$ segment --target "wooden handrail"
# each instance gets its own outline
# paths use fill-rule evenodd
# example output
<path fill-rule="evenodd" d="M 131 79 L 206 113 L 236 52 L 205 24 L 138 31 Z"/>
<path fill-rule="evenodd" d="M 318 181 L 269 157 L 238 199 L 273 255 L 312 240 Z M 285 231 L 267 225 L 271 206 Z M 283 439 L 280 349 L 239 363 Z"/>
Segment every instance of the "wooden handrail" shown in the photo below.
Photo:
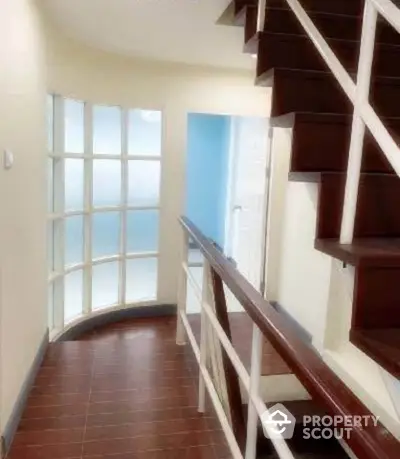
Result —
<path fill-rule="evenodd" d="M 323 406 L 327 414 L 334 416 L 372 416 L 373 414 L 329 367 L 310 345 L 300 339 L 286 319 L 270 305 L 234 267 L 229 261 L 201 232 L 188 218 L 183 217 L 179 219 L 183 228 L 199 248 L 212 267 L 235 296 L 254 322 L 291 369 L 310 394 L 314 398 Z M 355 454 L 361 459 L 400 459 L 400 442 L 380 423 L 376 426 L 370 424 L 366 426 L 353 426 L 350 438 L 345 441 Z"/>

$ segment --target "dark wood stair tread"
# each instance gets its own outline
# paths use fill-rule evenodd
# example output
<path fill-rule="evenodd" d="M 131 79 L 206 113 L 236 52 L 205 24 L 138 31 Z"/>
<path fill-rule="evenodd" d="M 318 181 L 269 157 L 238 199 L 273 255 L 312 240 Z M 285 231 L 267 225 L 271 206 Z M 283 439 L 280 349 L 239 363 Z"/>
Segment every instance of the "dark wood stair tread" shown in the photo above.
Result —
<path fill-rule="evenodd" d="M 302 7 L 311 15 L 320 13 L 323 14 L 329 14 L 346 16 L 350 16 L 358 19 L 362 17 L 362 9 L 363 0 L 350 1 L 348 0 L 302 0 Z M 246 10 L 252 9 L 257 11 L 258 3 L 256 0 L 235 0 L 226 7 L 234 11 L 232 25 L 241 26 L 245 26 L 246 16 Z M 285 0 L 268 0 L 266 6 L 266 13 L 271 9 L 279 9 L 293 13 L 290 7 Z"/>
<path fill-rule="evenodd" d="M 272 81 L 268 81 L 274 76 L 274 72 L 278 74 L 287 75 L 294 75 L 300 79 L 313 79 L 317 80 L 326 78 L 331 76 L 335 78 L 330 70 L 323 71 L 319 70 L 303 69 L 297 69 L 282 67 L 276 67 L 272 69 L 267 71 L 263 74 L 257 76 L 256 83 L 260 83 L 261 86 L 266 85 L 265 83 L 272 83 Z M 394 86 L 400 86 L 400 77 L 386 76 L 376 76 L 372 82 L 372 83 L 379 83 L 383 85 Z M 395 118 L 397 116 L 390 116 L 391 118 Z M 333 115 L 337 112 L 332 112 Z M 357 76 L 353 74 L 353 77 Z"/>
<path fill-rule="evenodd" d="M 258 49 L 257 74 L 262 75 L 267 71 L 278 67 L 296 69 L 323 71 L 329 71 L 327 65 L 306 34 L 282 33 L 271 31 L 267 31 L 257 34 L 257 44 L 254 43 L 254 39 L 250 40 L 250 52 Z M 396 62 L 400 53 L 400 44 L 377 43 L 375 47 L 375 56 L 373 68 L 373 75 L 395 77 L 400 77 L 400 69 Z M 345 39 L 336 37 L 325 39 L 347 71 L 354 74 L 357 72 L 360 46 L 360 41 Z"/>
<path fill-rule="evenodd" d="M 292 127 L 296 120 L 306 123 L 319 124 L 351 124 L 353 116 L 350 114 L 326 113 L 302 112 L 297 112 L 275 117 L 271 119 L 271 125 L 274 127 Z M 400 128 L 400 116 L 398 117 L 383 117 L 384 124 L 388 126 L 396 126 Z"/>
<path fill-rule="evenodd" d="M 362 17 L 347 14 L 342 11 L 331 12 L 321 11 L 311 11 L 308 13 L 311 20 L 325 38 L 339 38 L 349 40 L 355 40 L 360 42 L 361 38 L 362 22 Z M 298 33 L 305 34 L 304 29 L 292 11 L 282 7 L 271 6 L 267 3 L 264 31 L 287 33 Z M 376 43 L 383 43 L 400 44 L 400 37 L 396 31 L 386 22 L 383 20 L 378 22 L 376 33 Z M 249 9 L 256 9 L 253 5 L 246 8 Z"/>
<path fill-rule="evenodd" d="M 322 172 L 345 172 L 347 168 L 352 119 L 352 115 L 302 112 L 298 112 L 271 118 L 272 127 L 293 128 L 292 145 L 290 167 L 290 181 L 319 181 L 318 175 Z M 363 153 L 362 172 L 394 174 L 394 171 L 371 134 L 367 131 Z M 382 120 L 389 132 L 396 137 L 400 135 L 400 118 L 393 117 Z"/>
<path fill-rule="evenodd" d="M 338 452 L 330 452 L 328 451 L 320 453 L 298 453 L 294 452 L 294 457 L 297 459 L 348 459 L 349 457 L 344 451 Z M 279 457 L 274 453 L 269 454 L 267 453 L 261 453 L 257 455 L 257 459 L 279 459 Z"/>
<path fill-rule="evenodd" d="M 363 0 L 301 0 L 302 7 L 308 12 L 321 12 L 343 14 L 361 17 L 362 16 L 363 6 Z M 267 8 L 282 8 L 291 11 L 291 8 L 285 0 L 268 0 L 266 4 Z M 257 6 L 257 0 L 235 0 L 234 3 L 238 6 L 236 7 L 237 13 L 246 6 Z"/>
<path fill-rule="evenodd" d="M 258 40 L 262 37 L 262 33 L 275 33 L 307 37 L 310 49 L 314 47 L 301 25 L 291 10 L 280 7 L 268 6 L 267 3 L 265 22 L 263 32 L 257 32 L 257 7 L 251 5 L 245 6 L 235 20 L 235 24 L 244 26 L 245 30 L 244 43 L 245 41 L 244 51 L 250 53 L 256 53 L 258 48 Z M 349 41 L 354 41 L 359 52 L 361 37 L 361 29 L 362 23 L 360 17 L 337 13 L 328 12 L 312 11 L 309 15 L 314 24 L 327 41 L 335 39 Z M 376 33 L 376 44 L 389 44 L 395 46 L 400 46 L 400 35 L 388 24 L 384 21 L 379 21 Z"/>
<path fill-rule="evenodd" d="M 297 453 L 293 450 L 292 452 L 295 458 L 296 459 L 350 459 L 343 449 L 342 451 L 329 452 L 329 451 L 318 453 L 309 452 L 303 453 Z M 274 453 L 257 453 L 257 459 L 279 459 L 279 456 Z"/>
<path fill-rule="evenodd" d="M 279 116 L 298 111 L 305 112 L 349 114 L 353 112 L 353 106 L 332 73 L 328 71 L 322 71 L 276 67 L 256 76 L 256 85 L 269 87 L 273 85 L 271 111 L 271 117 Z M 400 77 L 393 77 L 379 76 L 372 79 L 370 100 L 379 117 L 396 117 L 400 114 L 398 106 L 395 102 L 400 96 Z"/>
<path fill-rule="evenodd" d="M 341 244 L 339 240 L 335 239 L 317 239 L 315 242 L 315 248 L 324 253 L 351 265 L 356 266 L 361 266 L 400 267 L 400 238 L 362 238 L 354 240 L 352 244 Z"/>
<path fill-rule="evenodd" d="M 259 40 L 265 39 L 267 34 L 273 34 L 286 35 L 296 37 L 307 37 L 310 48 L 314 47 L 313 46 L 298 20 L 291 11 L 280 7 L 267 7 L 264 27 L 263 31 L 257 31 L 257 18 L 258 12 L 256 6 L 245 6 L 235 20 L 236 25 L 244 26 L 245 31 L 244 38 L 244 52 L 249 53 L 257 53 L 259 44 Z M 310 17 L 326 38 L 354 41 L 360 47 L 360 33 L 357 33 L 356 28 L 359 18 L 342 14 L 321 12 L 311 12 Z M 388 43 L 393 43 L 385 33 L 381 40 L 377 39 L 377 44 L 384 40 Z M 340 24 L 341 35 L 334 34 L 338 21 Z M 327 28 L 320 26 L 328 23 L 328 34 L 323 33 Z M 398 42 L 400 45 L 400 38 Z"/>
<path fill-rule="evenodd" d="M 362 350 L 369 356 L 376 361 L 395 377 L 400 378 L 400 328 L 383 328 L 385 329 L 359 330 L 352 330 L 350 334 L 350 341 Z"/>

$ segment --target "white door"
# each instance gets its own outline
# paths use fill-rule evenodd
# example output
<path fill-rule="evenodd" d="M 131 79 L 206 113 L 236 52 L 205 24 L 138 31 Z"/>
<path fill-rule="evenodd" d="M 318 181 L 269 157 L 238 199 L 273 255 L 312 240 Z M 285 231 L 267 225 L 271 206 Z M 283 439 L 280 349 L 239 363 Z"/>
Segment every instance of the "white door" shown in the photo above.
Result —
<path fill-rule="evenodd" d="M 267 119 L 251 117 L 235 117 L 232 121 L 231 150 L 230 197 L 228 204 L 227 229 L 228 253 L 236 262 L 238 270 L 259 290 L 261 286 L 264 258 L 265 231 L 267 188 L 267 167 L 269 163 L 269 147 L 268 136 L 269 124 Z"/>

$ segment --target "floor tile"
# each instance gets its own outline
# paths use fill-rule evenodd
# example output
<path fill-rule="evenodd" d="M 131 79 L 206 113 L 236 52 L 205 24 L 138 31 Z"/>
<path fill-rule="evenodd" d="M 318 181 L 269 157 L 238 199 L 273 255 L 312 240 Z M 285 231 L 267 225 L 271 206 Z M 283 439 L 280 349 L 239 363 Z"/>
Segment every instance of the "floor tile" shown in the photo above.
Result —
<path fill-rule="evenodd" d="M 67 443 L 80 443 L 83 441 L 84 431 L 84 426 L 80 427 L 82 428 L 76 429 L 44 430 L 35 431 L 19 432 L 15 435 L 13 445 L 16 446 L 30 446 L 34 445 L 36 446 L 51 445 Z"/>
<path fill-rule="evenodd" d="M 175 319 L 168 317 L 124 321 L 94 330 L 75 341 L 59 343 L 50 345 L 31 392 L 9 455 L 8 459 L 226 459 L 226 445 L 217 420 L 210 411 L 203 415 L 197 412 L 198 374 L 197 364 L 189 347 L 175 345 Z"/>
<path fill-rule="evenodd" d="M 82 451 L 82 443 L 70 443 L 68 444 L 63 444 L 40 446 L 13 446 L 7 459 L 65 459 L 80 458 Z"/>

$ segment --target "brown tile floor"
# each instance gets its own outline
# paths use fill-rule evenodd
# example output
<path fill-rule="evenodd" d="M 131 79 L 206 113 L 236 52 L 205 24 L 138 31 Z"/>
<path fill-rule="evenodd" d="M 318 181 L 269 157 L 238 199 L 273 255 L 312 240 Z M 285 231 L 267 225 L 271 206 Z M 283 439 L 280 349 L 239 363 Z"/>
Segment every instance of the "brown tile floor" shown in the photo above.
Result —
<path fill-rule="evenodd" d="M 84 336 L 80 340 L 51 345 L 47 353 L 29 398 L 25 412 L 7 459 L 226 459 L 230 457 L 222 434 L 214 416 L 210 411 L 204 416 L 197 413 L 197 369 L 194 358 L 188 348 L 175 346 L 175 319 L 170 317 L 126 321 L 101 328 Z"/>

